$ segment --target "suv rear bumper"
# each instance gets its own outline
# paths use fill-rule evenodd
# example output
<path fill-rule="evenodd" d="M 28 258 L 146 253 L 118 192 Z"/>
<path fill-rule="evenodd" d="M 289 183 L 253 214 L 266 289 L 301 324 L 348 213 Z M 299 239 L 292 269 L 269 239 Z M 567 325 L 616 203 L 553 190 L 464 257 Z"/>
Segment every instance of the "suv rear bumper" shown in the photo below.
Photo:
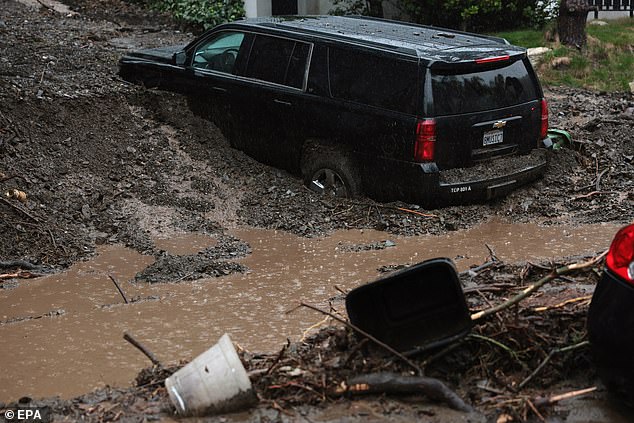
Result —
<path fill-rule="evenodd" d="M 488 160 L 470 168 L 454 169 L 441 172 L 434 163 L 401 163 L 401 170 L 399 177 L 408 182 L 406 186 L 400 185 L 394 191 L 398 192 L 400 199 L 426 207 L 434 207 L 479 202 L 483 202 L 506 195 L 517 188 L 538 179 L 544 175 L 548 162 L 548 152 L 543 149 L 535 149 L 530 154 Z M 392 175 L 393 180 L 396 175 Z"/>
<path fill-rule="evenodd" d="M 536 150 L 527 156 L 518 156 L 514 159 L 526 160 L 525 164 L 509 168 L 508 173 L 504 173 L 499 176 L 479 177 L 477 170 L 468 172 L 464 180 L 445 182 L 439 181 L 439 198 L 443 204 L 455 204 L 469 202 L 489 200 L 507 195 L 518 187 L 536 180 L 544 175 L 548 162 L 546 152 L 542 150 Z M 508 161 L 504 157 L 498 161 Z M 489 160 L 483 166 L 490 165 Z M 441 180 L 443 172 L 440 172 Z"/>

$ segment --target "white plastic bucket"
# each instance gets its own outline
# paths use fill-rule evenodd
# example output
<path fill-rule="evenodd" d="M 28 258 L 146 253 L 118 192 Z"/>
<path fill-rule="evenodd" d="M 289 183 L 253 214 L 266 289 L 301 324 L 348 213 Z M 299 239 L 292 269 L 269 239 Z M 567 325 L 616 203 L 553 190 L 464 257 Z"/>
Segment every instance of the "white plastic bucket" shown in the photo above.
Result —
<path fill-rule="evenodd" d="M 228 335 L 224 334 L 216 344 L 165 380 L 165 384 L 170 398 L 180 415 L 187 416 L 201 416 L 235 411 L 249 407 L 257 401 L 248 376 Z"/>

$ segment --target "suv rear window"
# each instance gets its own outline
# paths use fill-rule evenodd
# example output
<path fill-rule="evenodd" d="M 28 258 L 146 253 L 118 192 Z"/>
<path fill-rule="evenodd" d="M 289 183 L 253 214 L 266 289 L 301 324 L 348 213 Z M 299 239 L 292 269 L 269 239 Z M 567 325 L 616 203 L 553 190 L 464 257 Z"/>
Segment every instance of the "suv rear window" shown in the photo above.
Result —
<path fill-rule="evenodd" d="M 456 72 L 441 70 L 432 72 L 432 89 L 436 116 L 457 114 L 502 108 L 524 103 L 536 99 L 536 92 L 534 84 L 522 60 L 518 60 L 508 66 L 492 69 L 464 72 Z"/>

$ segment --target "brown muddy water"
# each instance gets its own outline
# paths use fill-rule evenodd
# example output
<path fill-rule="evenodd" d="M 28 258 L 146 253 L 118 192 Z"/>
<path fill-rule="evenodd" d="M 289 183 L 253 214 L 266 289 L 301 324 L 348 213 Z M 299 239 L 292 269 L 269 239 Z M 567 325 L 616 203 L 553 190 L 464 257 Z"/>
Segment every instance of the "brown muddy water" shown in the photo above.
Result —
<path fill-rule="evenodd" d="M 240 261 L 251 271 L 216 279 L 153 285 L 131 284 L 135 274 L 153 262 L 153 257 L 145 256 L 121 246 L 102 247 L 91 261 L 78 263 L 64 273 L 31 280 L 18 280 L 16 288 L 0 290 L 0 364 L 0 401 L 14 400 L 25 395 L 36 397 L 59 395 L 66 398 L 106 385 L 125 386 L 131 382 L 138 371 L 150 363 L 121 337 L 124 331 L 130 332 L 166 363 L 193 358 L 214 344 L 223 333 L 229 333 L 235 342 L 252 351 L 277 351 L 288 338 L 299 339 L 309 328 L 318 326 L 323 317 L 303 308 L 288 314 L 301 300 L 325 307 L 329 299 L 339 294 L 337 288 L 346 291 L 377 278 L 381 266 L 414 263 L 430 258 L 443 256 L 453 258 L 459 270 L 483 263 L 489 255 L 487 243 L 504 262 L 536 260 L 596 253 L 606 249 L 618 227 L 611 225 L 592 225 L 575 228 L 502 223 L 493 221 L 471 229 L 440 236 L 400 237 L 377 231 L 340 231 L 323 238 L 307 239 L 278 231 L 255 229 L 239 229 L 231 233 L 251 245 L 253 253 Z M 189 234 L 167 240 L 155 240 L 158 247 L 176 254 L 191 254 L 216 244 L 214 239 L 202 234 Z M 139 300 L 125 306 L 108 275 L 117 279 L 128 297 Z M 339 301 L 334 305 L 344 312 L 343 302 Z"/>

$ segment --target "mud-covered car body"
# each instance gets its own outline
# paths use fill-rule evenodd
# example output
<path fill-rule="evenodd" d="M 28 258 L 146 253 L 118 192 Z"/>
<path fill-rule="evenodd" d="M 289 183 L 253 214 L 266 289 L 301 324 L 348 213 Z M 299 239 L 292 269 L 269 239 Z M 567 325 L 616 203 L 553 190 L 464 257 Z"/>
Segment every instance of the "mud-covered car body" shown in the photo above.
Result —
<path fill-rule="evenodd" d="M 308 17 L 248 19 L 218 26 L 185 46 L 138 51 L 120 59 L 120 75 L 125 79 L 187 94 L 196 110 L 202 110 L 224 131 L 232 143 L 258 160 L 300 172 L 310 187 L 347 195 L 366 194 L 381 201 L 402 200 L 427 206 L 487 200 L 505 194 L 516 187 L 542 176 L 547 165 L 543 151 L 536 150 L 547 131 L 547 110 L 542 91 L 524 49 L 512 46 L 502 39 L 430 27 L 359 17 L 318 16 Z"/>

